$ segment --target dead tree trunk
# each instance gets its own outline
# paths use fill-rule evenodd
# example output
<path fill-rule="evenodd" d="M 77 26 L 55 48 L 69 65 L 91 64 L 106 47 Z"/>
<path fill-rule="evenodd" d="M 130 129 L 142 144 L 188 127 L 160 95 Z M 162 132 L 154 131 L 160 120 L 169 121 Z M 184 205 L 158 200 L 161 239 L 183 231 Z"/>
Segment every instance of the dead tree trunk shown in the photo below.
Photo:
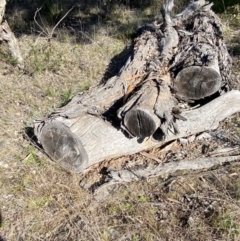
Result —
<path fill-rule="evenodd" d="M 11 30 L 6 20 L 3 20 L 4 14 L 5 14 L 6 4 L 6 0 L 0 0 L 0 42 L 5 41 L 8 45 L 8 47 L 12 56 L 17 62 L 17 66 L 21 69 L 24 67 L 23 62 L 23 58 L 21 54 L 17 40 Z"/>
<path fill-rule="evenodd" d="M 173 7 L 173 0 L 169 0 L 163 7 L 163 23 L 144 27 L 139 30 L 140 34 L 134 41 L 128 59 L 118 74 L 101 84 L 75 96 L 69 104 L 53 113 L 47 118 L 35 122 L 34 131 L 38 141 L 48 155 L 66 169 L 80 172 L 92 165 L 106 159 L 134 153 L 156 146 L 160 146 L 164 142 L 207 130 L 216 128 L 219 122 L 228 116 L 240 110 L 237 104 L 240 99 L 240 93 L 236 91 L 225 94 L 229 88 L 228 82 L 231 75 L 231 59 L 222 38 L 221 22 L 210 9 L 212 5 L 202 0 L 190 3 L 183 11 L 172 19 L 170 13 Z M 209 103 L 195 110 L 190 110 L 188 103 L 192 103 L 213 95 L 215 97 L 220 96 Z"/>

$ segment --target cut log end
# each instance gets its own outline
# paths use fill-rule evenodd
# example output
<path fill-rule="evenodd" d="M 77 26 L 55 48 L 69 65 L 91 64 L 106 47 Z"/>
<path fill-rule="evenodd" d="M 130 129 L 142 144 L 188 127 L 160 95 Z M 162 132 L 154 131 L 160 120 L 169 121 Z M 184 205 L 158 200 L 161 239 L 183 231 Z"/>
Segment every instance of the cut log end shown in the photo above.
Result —
<path fill-rule="evenodd" d="M 179 97 L 182 98 L 192 100 L 198 100 L 206 97 L 211 95 L 215 93 L 220 89 L 221 85 L 222 79 L 219 73 L 215 70 L 211 68 L 207 67 L 191 66 L 193 67 L 189 67 L 185 68 L 178 73 L 177 77 L 173 80 L 174 88 Z"/>
<path fill-rule="evenodd" d="M 142 110 L 138 109 L 134 109 L 127 112 L 124 118 L 124 124 L 125 126 L 133 136 L 136 136 L 142 138 L 148 137 L 154 134 L 157 129 L 160 125 L 160 121 L 155 114 Z"/>
<path fill-rule="evenodd" d="M 173 6 L 173 1 L 169 0 L 165 8 L 164 23 L 154 23 L 152 29 L 145 29 L 132 43 L 130 50 L 118 69 L 111 78 L 83 93 L 78 95 L 67 105 L 54 112 L 47 118 L 40 120 L 36 123 L 34 131 L 45 152 L 53 159 L 66 169 L 80 172 L 86 168 L 103 160 L 136 153 L 143 150 L 162 145 L 169 141 L 217 128 L 219 122 L 239 110 L 240 92 L 227 93 L 217 98 L 217 93 L 221 91 L 221 87 L 227 85 L 228 76 L 231 71 L 231 61 L 225 45 L 222 40 L 220 22 L 208 6 L 205 0 L 192 1 L 185 10 L 175 17 L 170 17 L 170 11 Z M 205 98 L 212 101 L 194 110 L 183 111 L 182 118 L 174 108 L 182 107 L 179 98 L 190 101 Z M 145 137 L 154 136 L 143 141 L 136 138 L 128 138 L 120 131 L 116 122 L 116 112 L 122 127 L 131 134 L 141 139 Z M 216 92 L 215 99 L 207 98 Z"/>
<path fill-rule="evenodd" d="M 43 127 L 41 136 L 40 141 L 46 153 L 54 160 L 63 168 L 69 171 L 72 171 L 78 173 L 83 171 L 88 165 L 88 158 L 87 154 L 78 137 L 73 134 L 65 125 L 59 122 L 55 121 L 54 122 L 48 123 Z"/>

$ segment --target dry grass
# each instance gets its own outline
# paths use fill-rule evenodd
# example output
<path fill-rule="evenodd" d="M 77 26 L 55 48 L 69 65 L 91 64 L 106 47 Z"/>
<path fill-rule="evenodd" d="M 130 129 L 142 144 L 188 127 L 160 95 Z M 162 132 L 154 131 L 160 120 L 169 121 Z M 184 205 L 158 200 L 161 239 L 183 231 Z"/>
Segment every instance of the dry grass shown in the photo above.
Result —
<path fill-rule="evenodd" d="M 43 156 L 23 138 L 24 128 L 31 125 L 35 119 L 45 116 L 68 100 L 75 94 L 90 87 L 101 79 L 111 58 L 122 50 L 124 46 L 123 42 L 104 34 L 96 35 L 92 44 L 79 44 L 74 37 L 65 32 L 64 41 L 53 40 L 49 43 L 43 37 L 25 36 L 19 37 L 20 48 L 24 54 L 26 68 L 24 72 L 19 71 L 10 64 L 6 58 L 1 64 L 1 91 L 0 95 L 1 103 L 0 109 L 1 113 L 0 129 L 2 134 L 0 138 L 0 149 L 1 211 L 3 219 L 0 231 L 7 240 L 54 240 L 45 236 L 53 237 L 55 228 L 58 235 L 57 225 L 61 228 L 64 222 L 73 218 L 76 209 L 80 211 L 91 201 L 91 196 L 80 189 L 78 185 L 79 177 L 67 174 L 59 168 L 50 164 L 47 158 Z M 59 237 L 59 240 L 65 240 L 64 235 Z"/>
<path fill-rule="evenodd" d="M 48 42 L 43 37 L 22 34 L 19 38 L 20 47 L 24 57 L 26 66 L 24 71 L 20 71 L 13 67 L 14 62 L 8 56 L 6 50 L 1 48 L 5 57 L 1 60 L 0 69 L 0 114 L 0 187 L 0 240 L 13 241 L 33 241 L 37 240 L 52 241 L 72 240 L 101 241 L 120 240 L 124 241 L 187 240 L 240 240 L 240 165 L 236 164 L 207 172 L 162 178 L 157 178 L 120 186 L 105 200 L 100 202 L 94 199 L 92 194 L 80 188 L 79 183 L 83 176 L 65 172 L 58 166 L 53 164 L 24 138 L 24 128 L 31 125 L 35 119 L 48 115 L 53 110 L 65 103 L 75 94 L 86 89 L 100 81 L 112 57 L 121 52 L 133 30 L 132 27 L 142 21 L 134 18 L 134 12 L 124 8 L 119 16 L 114 15 L 125 27 L 128 19 L 130 26 L 130 32 L 119 31 L 118 26 L 96 27 L 96 32 L 84 32 L 88 39 L 88 43 L 79 42 L 79 34 L 63 30 L 57 33 L 57 37 Z M 237 116 L 232 123 L 235 133 L 240 127 Z M 238 82 L 240 65 L 236 65 L 235 70 L 235 77 Z M 233 39 L 233 29 L 229 26 L 229 40 Z M 239 56 L 234 57 L 239 61 Z M 239 87 L 239 82 L 235 86 Z"/>

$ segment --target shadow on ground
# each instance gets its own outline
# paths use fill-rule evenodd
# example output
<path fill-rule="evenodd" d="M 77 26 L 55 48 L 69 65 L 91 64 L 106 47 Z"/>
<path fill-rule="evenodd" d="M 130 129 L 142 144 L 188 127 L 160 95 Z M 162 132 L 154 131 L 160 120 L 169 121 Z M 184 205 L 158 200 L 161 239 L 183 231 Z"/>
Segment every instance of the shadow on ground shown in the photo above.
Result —
<path fill-rule="evenodd" d="M 119 38 L 123 36 L 131 36 L 133 28 L 143 24 L 143 23 L 152 21 L 154 13 L 151 11 L 144 12 L 146 8 L 150 7 L 150 0 L 145 4 L 124 4 L 120 1 L 110 2 L 110 1 L 105 4 L 101 1 L 67 1 L 63 0 L 59 1 L 45 1 L 37 0 L 33 1 L 25 0 L 18 1 L 14 0 L 10 0 L 8 3 L 6 13 L 6 17 L 13 31 L 16 35 L 29 34 L 44 35 L 44 32 L 50 33 L 53 27 L 64 17 L 63 21 L 58 26 L 57 31 L 54 31 L 54 37 L 57 37 L 59 30 L 64 31 L 76 36 L 78 42 L 84 43 L 88 43 L 94 35 L 104 27 L 109 29 L 109 35 L 113 35 Z M 66 17 L 63 16 L 71 9 L 72 9 Z M 119 21 L 119 15 L 121 15 L 121 21 Z M 35 12 L 39 10 L 38 14 Z"/>
<path fill-rule="evenodd" d="M 109 35 L 120 39 L 131 38 L 137 28 L 147 23 L 151 23 L 155 17 L 161 17 L 160 10 L 162 6 L 163 0 L 159 1 L 155 0 L 139 1 L 134 0 L 130 1 L 116 0 L 112 1 L 92 0 L 87 1 L 79 0 L 75 1 L 59 0 L 48 0 L 43 1 L 39 0 L 23 0 L 19 1 L 15 0 L 10 0 L 7 5 L 6 14 L 6 18 L 14 33 L 18 36 L 25 34 L 43 35 L 50 34 L 54 26 L 59 23 L 58 26 L 54 32 L 53 37 L 58 37 L 62 31 L 75 36 L 77 41 L 81 43 L 88 43 L 92 41 L 93 36 L 104 29 L 107 33 Z M 178 12 L 185 6 L 188 1 L 186 0 L 181 0 L 176 3 L 176 12 Z M 65 14 L 71 9 L 72 9 L 66 17 Z M 63 17 L 63 21 L 59 22 Z"/>
<path fill-rule="evenodd" d="M 0 214 L 0 227 L 1 229 L 3 220 L 1 219 L 3 219 L 2 216 L 1 211 Z M 0 234 L 0 241 L 5 241 L 1 236 Z"/>

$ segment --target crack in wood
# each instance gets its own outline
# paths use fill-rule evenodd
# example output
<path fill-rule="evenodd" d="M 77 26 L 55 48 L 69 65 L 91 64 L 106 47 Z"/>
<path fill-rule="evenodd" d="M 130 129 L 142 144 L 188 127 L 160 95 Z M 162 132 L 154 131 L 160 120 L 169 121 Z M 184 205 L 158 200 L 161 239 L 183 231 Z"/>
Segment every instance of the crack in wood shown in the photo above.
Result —
<path fill-rule="evenodd" d="M 80 149 L 74 153 L 85 153 L 86 159 L 83 166 L 79 165 L 78 171 L 105 160 L 123 155 L 127 155 L 158 146 L 172 140 L 216 128 L 221 120 L 239 111 L 240 91 L 229 91 L 228 81 L 231 77 L 231 58 L 223 41 L 220 21 L 205 0 L 200 0 L 192 2 L 179 14 L 172 18 L 169 13 L 173 6 L 173 0 L 167 0 L 168 5 L 164 5 L 163 16 L 163 23 L 155 25 L 154 30 L 144 30 L 136 37 L 128 51 L 128 57 L 117 74 L 104 82 L 76 96 L 65 106 L 52 113 L 49 117 L 35 124 L 34 130 L 36 137 L 50 157 L 54 159 L 52 155 L 55 143 L 48 143 L 47 132 L 53 128 L 56 133 L 58 128 L 67 135 L 74 143 L 75 147 Z M 65 168 L 71 161 L 71 154 L 68 161 L 64 156 L 65 163 L 61 163 Z M 66 137 L 66 145 L 69 150 L 74 152 L 73 147 L 69 145 Z M 63 153 L 64 143 L 57 152 Z M 191 109 L 191 106 L 200 104 L 199 108 Z M 155 136 L 154 140 L 148 136 Z M 125 135 L 125 130 L 129 135 Z"/>

